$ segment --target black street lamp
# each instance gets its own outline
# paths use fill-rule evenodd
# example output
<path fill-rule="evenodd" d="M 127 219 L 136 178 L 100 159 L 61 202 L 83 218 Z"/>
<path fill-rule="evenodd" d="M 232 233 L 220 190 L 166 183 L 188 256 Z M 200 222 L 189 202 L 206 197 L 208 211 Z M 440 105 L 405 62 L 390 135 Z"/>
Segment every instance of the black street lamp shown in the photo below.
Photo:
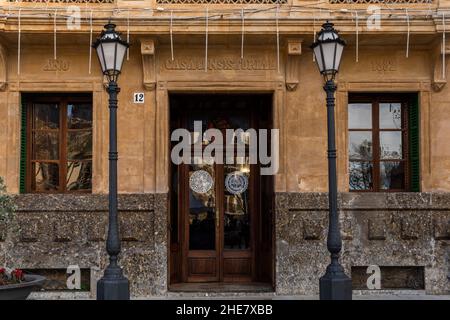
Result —
<path fill-rule="evenodd" d="M 320 279 L 320 300 L 351 300 L 352 296 L 352 287 L 351 280 L 345 273 L 343 268 L 339 262 L 339 258 L 342 245 L 339 222 L 339 215 L 337 207 L 337 183 L 336 160 L 335 129 L 335 117 L 334 113 L 335 103 L 335 99 L 334 94 L 337 88 L 334 80 L 340 64 L 345 41 L 340 38 L 332 23 L 328 22 L 323 24 L 322 29 L 318 34 L 317 40 L 311 46 L 314 52 L 315 58 L 320 72 L 323 76 L 325 81 L 324 89 L 326 93 L 327 115 L 328 145 L 328 172 L 329 194 L 329 225 L 327 241 L 327 247 L 331 257 L 331 263 L 327 266 L 326 273 Z"/>
<path fill-rule="evenodd" d="M 109 126 L 109 224 L 106 248 L 109 256 L 109 264 L 106 269 L 103 277 L 97 282 L 97 300 L 127 300 L 130 298 L 129 289 L 129 281 L 123 274 L 122 270 L 117 261 L 121 248 L 118 224 L 117 180 L 117 162 L 118 158 L 117 145 L 117 96 L 120 90 L 117 84 L 118 77 L 121 71 L 123 60 L 129 45 L 126 41 L 121 40 L 120 34 L 115 31 L 115 24 L 108 23 L 98 39 L 92 45 L 96 50 L 103 73 L 109 80 L 108 90 L 109 96 L 109 109 L 110 113 Z"/>

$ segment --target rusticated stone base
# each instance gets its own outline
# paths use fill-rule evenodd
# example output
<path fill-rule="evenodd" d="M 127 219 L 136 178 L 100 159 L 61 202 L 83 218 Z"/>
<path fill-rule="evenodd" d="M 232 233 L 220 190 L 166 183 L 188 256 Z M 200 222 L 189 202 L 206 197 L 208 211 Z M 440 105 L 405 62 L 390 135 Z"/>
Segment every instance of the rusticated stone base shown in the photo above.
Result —
<path fill-rule="evenodd" d="M 425 291 L 430 294 L 449 294 L 450 211 L 450 194 L 436 193 L 340 193 L 339 202 L 343 241 L 342 262 L 348 276 L 352 267 L 374 265 L 385 266 L 419 266 L 425 269 Z M 7 228 L 0 226 L 0 265 L 27 269 L 66 268 L 70 265 L 78 265 L 82 268 L 92 268 L 94 279 L 100 278 L 108 260 L 105 249 L 108 201 L 107 195 L 50 195 L 28 194 L 14 196 L 18 209 L 15 221 Z M 275 295 L 309 295 L 318 294 L 320 277 L 324 274 L 329 258 L 326 248 L 326 238 L 328 222 L 327 205 L 327 193 L 276 193 L 275 234 L 276 238 L 275 259 L 276 263 Z M 119 209 L 122 245 L 120 264 L 129 280 L 132 296 L 166 296 L 168 292 L 168 253 L 167 235 L 168 199 L 166 194 L 124 194 L 119 196 Z"/>
<path fill-rule="evenodd" d="M 341 263 L 350 277 L 351 266 L 366 266 L 370 265 L 387 266 L 423 266 L 425 270 L 425 291 L 431 294 L 448 294 L 450 290 L 449 280 L 450 224 L 450 194 L 436 193 L 344 193 L 339 196 L 340 217 L 343 246 Z M 276 193 L 276 200 L 276 291 L 280 294 L 317 294 L 319 279 L 324 273 L 329 260 L 326 244 L 328 221 L 328 198 L 326 193 Z"/>
<path fill-rule="evenodd" d="M 99 280 L 108 261 L 105 246 L 108 216 L 108 197 L 104 195 L 73 195 L 65 194 L 49 195 L 27 194 L 15 196 L 16 204 L 18 208 L 15 221 L 10 226 L 4 240 L 0 242 L 0 265 L 27 269 L 66 268 L 70 265 L 77 265 L 81 268 L 92 268 L 93 278 Z M 135 296 L 144 295 L 163 295 L 167 290 L 167 194 L 143 194 L 141 195 L 119 195 L 119 218 L 122 243 L 122 251 L 119 262 L 130 282 L 131 294 Z M 91 285 L 92 292 L 95 297 L 95 285 Z"/>

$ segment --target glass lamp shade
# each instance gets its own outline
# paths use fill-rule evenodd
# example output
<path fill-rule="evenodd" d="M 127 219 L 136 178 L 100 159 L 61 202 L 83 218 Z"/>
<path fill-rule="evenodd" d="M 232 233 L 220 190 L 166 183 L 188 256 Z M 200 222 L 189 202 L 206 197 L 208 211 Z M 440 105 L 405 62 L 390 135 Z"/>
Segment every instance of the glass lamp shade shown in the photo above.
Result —
<path fill-rule="evenodd" d="M 327 22 L 322 25 L 322 30 L 318 34 L 317 39 L 311 46 L 314 52 L 315 59 L 320 72 L 326 80 L 330 80 L 334 79 L 337 72 L 338 72 L 344 47 L 346 44 L 344 40 L 339 37 L 338 32 L 334 28 L 332 23 Z"/>
<path fill-rule="evenodd" d="M 98 39 L 92 45 L 96 52 L 104 75 L 108 77 L 108 80 L 116 82 L 121 71 L 123 61 L 129 45 L 126 41 L 122 40 L 119 33 L 115 31 L 115 25 L 111 23 L 108 23 Z"/>

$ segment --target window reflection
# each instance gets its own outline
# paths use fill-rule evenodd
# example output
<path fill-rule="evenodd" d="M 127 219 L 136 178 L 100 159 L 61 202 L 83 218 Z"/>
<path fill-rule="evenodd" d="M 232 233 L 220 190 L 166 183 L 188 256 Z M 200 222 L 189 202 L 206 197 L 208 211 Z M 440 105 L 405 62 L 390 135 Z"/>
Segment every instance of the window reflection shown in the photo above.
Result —
<path fill-rule="evenodd" d="M 249 206 L 249 189 L 250 169 L 248 156 L 244 159 L 240 159 L 243 164 L 228 165 L 224 165 L 225 196 L 224 233 L 224 245 L 225 249 L 248 249 L 250 246 L 250 229 Z"/>
<path fill-rule="evenodd" d="M 383 189 L 395 189 L 399 190 L 404 188 L 404 169 L 403 162 L 385 161 L 380 163 L 381 187 Z"/>
<path fill-rule="evenodd" d="M 372 105 L 367 103 L 358 103 L 356 104 L 352 103 L 348 105 L 348 125 L 349 129 L 372 129 Z"/>
<path fill-rule="evenodd" d="M 372 160 L 372 131 L 354 131 L 349 133 L 349 155 L 351 159 L 359 159 Z"/>
<path fill-rule="evenodd" d="M 349 164 L 349 177 L 350 175 L 349 186 L 350 190 L 368 190 L 372 189 L 373 165 L 371 162 L 357 162 L 351 161 Z"/>
<path fill-rule="evenodd" d="M 207 192 L 201 193 L 194 191 L 190 186 L 189 191 L 189 250 L 215 250 L 215 235 L 216 213 L 216 207 L 215 188 L 211 187 Z M 189 165 L 189 178 L 191 178 L 192 174 L 198 170 L 205 170 L 213 180 L 214 178 L 214 165 L 209 165 L 202 164 L 198 165 Z"/>
<path fill-rule="evenodd" d="M 380 103 L 379 108 L 379 120 L 381 129 L 401 129 L 401 103 Z"/>

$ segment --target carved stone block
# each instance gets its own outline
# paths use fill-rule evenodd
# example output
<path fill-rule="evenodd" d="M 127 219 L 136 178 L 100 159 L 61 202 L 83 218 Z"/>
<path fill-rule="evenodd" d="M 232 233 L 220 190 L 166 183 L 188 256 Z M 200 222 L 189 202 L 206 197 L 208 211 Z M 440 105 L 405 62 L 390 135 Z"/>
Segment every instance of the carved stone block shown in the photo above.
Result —
<path fill-rule="evenodd" d="M 2 222 L 0 222 L 0 241 L 4 241 L 6 237 L 7 229 L 6 223 Z"/>
<path fill-rule="evenodd" d="M 324 227 L 324 220 L 321 218 L 318 217 L 314 218 L 307 218 L 303 219 L 303 238 L 306 240 L 320 240 L 323 233 Z"/>
<path fill-rule="evenodd" d="M 121 213 L 119 217 L 120 225 L 120 229 L 121 239 L 124 241 L 146 241 L 153 231 L 151 225 L 148 213 L 143 212 L 135 213 Z"/>
<path fill-rule="evenodd" d="M 0 44 L 0 89 L 1 91 L 5 90 L 7 82 L 7 55 L 8 57 L 7 52 L 5 46 L 2 44 Z"/>
<path fill-rule="evenodd" d="M 36 218 L 32 218 L 27 220 L 23 220 L 19 222 L 19 238 L 21 242 L 35 242 L 38 240 L 39 236 L 39 220 Z"/>
<path fill-rule="evenodd" d="M 156 81 L 155 58 L 155 41 L 152 39 L 140 39 L 141 45 L 142 64 L 143 68 L 143 86 L 148 90 L 154 90 L 156 86 Z"/>
<path fill-rule="evenodd" d="M 299 81 L 300 58 L 301 52 L 302 39 L 289 39 L 287 42 L 287 50 L 286 73 L 286 87 L 289 91 L 293 91 L 297 88 Z"/>
<path fill-rule="evenodd" d="M 69 220 L 65 219 L 59 219 L 53 223 L 53 241 L 56 242 L 70 242 L 73 238 L 73 226 L 71 222 Z"/>
<path fill-rule="evenodd" d="M 418 220 L 413 217 L 403 217 L 401 221 L 401 239 L 406 240 L 416 240 L 419 238 L 420 234 L 420 225 Z"/>
<path fill-rule="evenodd" d="M 92 218 L 87 227 L 87 237 L 88 241 L 103 241 L 106 239 L 107 225 L 106 216 Z"/>
<path fill-rule="evenodd" d="M 434 238 L 437 240 L 450 240 L 450 217 L 438 217 L 433 220 Z"/>
<path fill-rule="evenodd" d="M 385 240 L 386 238 L 386 222 L 384 218 L 372 218 L 368 219 L 368 239 L 371 240 Z"/>
<path fill-rule="evenodd" d="M 343 218 L 345 219 L 341 219 L 341 236 L 342 240 L 351 240 L 353 239 L 352 222 L 350 218 Z"/>

